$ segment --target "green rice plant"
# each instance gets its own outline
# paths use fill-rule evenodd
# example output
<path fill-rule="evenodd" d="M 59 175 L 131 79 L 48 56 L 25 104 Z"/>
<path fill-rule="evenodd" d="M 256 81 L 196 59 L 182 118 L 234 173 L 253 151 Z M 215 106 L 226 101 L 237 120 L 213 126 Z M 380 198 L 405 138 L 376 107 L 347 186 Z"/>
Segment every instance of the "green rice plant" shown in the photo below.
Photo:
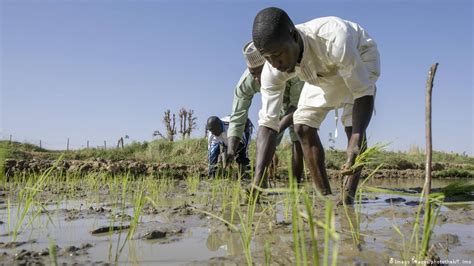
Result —
<path fill-rule="evenodd" d="M 296 265 L 307 265 L 307 258 L 305 241 L 304 232 L 304 226 L 302 222 L 301 218 L 299 214 L 300 190 L 298 189 L 298 185 L 290 170 L 289 181 L 289 187 L 290 203 L 292 214 L 292 231 L 294 248 L 295 260 Z"/>
<path fill-rule="evenodd" d="M 51 261 L 51 265 L 57 266 L 58 265 L 57 258 L 57 246 L 55 242 L 52 238 L 49 238 L 49 244 L 48 248 L 49 252 L 49 257 Z"/>
<path fill-rule="evenodd" d="M 36 212 L 30 218 L 29 225 L 38 217 L 41 211 L 44 207 L 40 202 L 36 201 L 36 197 L 38 193 L 43 191 L 46 183 L 52 172 L 56 168 L 58 161 L 46 171 L 41 174 L 37 177 L 34 176 L 28 180 L 28 181 L 25 185 L 25 187 L 20 190 L 18 198 L 18 204 L 16 218 L 16 223 L 13 229 L 12 236 L 12 241 L 16 241 L 18 235 L 21 231 L 24 222 L 28 214 L 32 208 L 36 207 Z"/>
<path fill-rule="evenodd" d="M 130 229 L 127 238 L 130 239 L 132 238 L 135 232 L 139 222 L 145 201 L 144 193 L 144 189 L 143 186 L 138 185 L 136 195 L 134 207 L 134 214 L 130 225 Z"/>
<path fill-rule="evenodd" d="M 406 244 L 405 236 L 401 231 L 399 227 L 394 224 L 392 224 L 392 227 L 395 231 L 400 237 L 402 240 L 402 250 L 400 252 L 400 257 L 402 260 L 406 260 L 408 258 L 407 256 L 408 252 Z"/>
<path fill-rule="evenodd" d="M 188 175 L 186 179 L 186 183 L 188 192 L 190 194 L 195 194 L 198 190 L 198 188 L 200 181 L 199 175 L 195 174 L 197 175 Z"/>
<path fill-rule="evenodd" d="M 222 185 L 225 181 L 224 182 L 224 177 L 220 176 L 221 175 L 216 175 L 210 182 L 210 191 L 211 195 L 208 199 L 208 201 L 207 205 L 209 205 L 211 206 L 211 210 L 213 211 L 218 199 L 218 197 L 221 191 Z"/>
<path fill-rule="evenodd" d="M 238 209 L 239 207 L 240 209 L 240 198 L 242 189 L 240 180 L 240 176 L 239 179 L 235 182 L 232 183 L 231 202 L 231 208 L 230 219 L 230 223 L 234 223 L 235 214 Z"/>
<path fill-rule="evenodd" d="M 429 248 L 429 244 L 433 230 L 436 224 L 439 213 L 441 208 L 440 208 L 444 200 L 444 196 L 443 195 L 432 197 L 434 196 L 430 195 L 429 199 L 424 201 L 424 205 L 420 203 L 417 212 L 410 242 L 410 247 L 412 247 L 413 239 L 415 239 L 415 248 L 414 253 L 417 254 L 417 260 L 423 260 L 426 258 L 427 252 Z M 419 233 L 421 221 L 421 216 L 423 213 L 423 228 L 421 236 L 421 247 L 419 241 L 420 238 Z M 423 202 L 424 188 L 420 195 L 419 203 Z"/>
<path fill-rule="evenodd" d="M 466 197 L 474 195 L 474 181 L 456 181 L 441 189 L 441 192 L 435 193 L 431 193 L 431 196 L 437 196 L 441 194 L 446 198 L 451 197 L 466 196 Z"/>
<path fill-rule="evenodd" d="M 331 256 L 331 265 L 337 265 L 339 233 L 337 232 L 335 224 L 335 215 L 333 209 L 333 204 L 331 200 L 319 194 L 318 197 L 325 202 L 325 211 L 324 222 L 318 221 L 319 220 L 313 221 L 315 225 L 323 229 L 324 233 L 324 240 L 323 261 L 323 265 L 330 265 L 330 254 Z M 309 221 L 310 219 L 307 214 L 301 213 L 300 214 L 303 218 Z M 314 256 L 320 257 L 318 251 L 314 251 L 314 246 L 313 248 Z M 317 244 L 315 235 L 314 241 L 311 241 Z M 314 263 L 315 258 L 313 258 L 313 264 L 316 265 L 315 261 Z M 329 252 L 332 250 L 332 253 Z"/>
<path fill-rule="evenodd" d="M 239 204 L 240 200 L 240 183 L 235 183 L 232 190 L 233 191 L 232 195 L 233 199 L 230 201 L 232 202 L 231 209 L 235 210 L 239 219 L 239 226 L 237 226 L 233 223 L 231 221 L 227 220 L 220 216 L 203 210 L 196 209 L 196 211 L 203 213 L 222 222 L 228 226 L 232 231 L 239 233 L 247 264 L 249 265 L 253 265 L 253 260 L 251 252 L 251 247 L 252 239 L 257 231 L 261 220 L 261 216 L 255 224 L 254 220 L 259 197 L 261 192 L 252 185 L 248 194 L 247 203 L 247 209 L 245 214 Z M 234 220 L 233 215 L 234 211 L 232 211 L 230 220 Z M 266 212 L 265 208 L 262 212 Z"/>
<path fill-rule="evenodd" d="M 363 180 L 359 185 L 355 197 L 355 201 L 354 220 L 352 219 L 348 209 L 349 207 L 344 200 L 345 196 L 344 197 L 345 190 L 343 189 L 342 201 L 344 212 L 348 222 L 351 231 L 350 231 L 353 242 L 357 249 L 361 250 L 360 226 L 361 222 L 362 205 L 362 201 L 363 195 L 366 189 L 367 189 L 366 184 L 368 181 L 372 179 L 374 175 L 378 172 L 381 167 L 383 167 L 383 164 L 380 164 L 370 173 L 368 177 Z M 370 156 L 366 156 L 365 158 L 370 158 Z"/>
<path fill-rule="evenodd" d="M 330 246 L 329 244 L 330 240 L 331 228 L 333 213 L 332 207 L 332 203 L 328 200 L 326 203 L 325 213 L 324 240 L 324 248 L 323 265 L 329 265 L 329 250 Z"/>
<path fill-rule="evenodd" d="M 307 194 L 308 193 L 303 193 L 302 195 L 306 211 L 308 218 L 308 222 L 310 230 L 310 235 L 312 247 L 312 265 L 319 266 L 319 254 L 318 247 L 317 234 L 317 230 L 312 210 L 312 202 L 309 198 Z"/>
<path fill-rule="evenodd" d="M 166 177 L 160 177 L 158 180 L 158 184 L 157 191 L 156 191 L 160 198 L 166 198 L 170 193 L 170 191 L 172 191 L 174 187 L 174 179 Z"/>
<path fill-rule="evenodd" d="M 122 226 L 124 221 L 123 220 L 125 213 L 126 201 L 126 197 L 128 189 L 129 179 L 130 178 L 129 174 L 122 176 L 121 185 L 121 196 L 119 200 L 120 207 L 121 211 L 121 217 L 120 226 Z M 115 263 L 117 263 L 119 257 L 128 239 L 128 234 L 124 241 L 121 248 L 119 249 L 120 246 L 122 233 L 120 233 L 118 237 L 116 248 L 115 257 Z M 112 228 L 115 222 L 115 217 L 111 220 L 110 224 L 109 237 L 110 241 L 109 250 L 109 262 L 111 259 L 111 254 L 110 249 L 112 246 L 112 241 L 111 243 L 113 233 Z"/>
<path fill-rule="evenodd" d="M 353 165 L 352 165 L 350 169 L 353 173 L 366 166 L 376 165 L 380 165 L 381 163 L 377 161 L 377 158 L 382 154 L 384 150 L 388 145 L 389 144 L 377 143 L 371 147 L 367 147 L 366 150 L 357 156 L 355 161 Z M 366 145 L 364 142 L 362 145 Z"/>
<path fill-rule="evenodd" d="M 348 207 L 345 200 L 347 192 L 345 188 L 342 188 L 342 201 L 344 212 L 351 230 L 350 231 L 353 242 L 357 249 L 361 250 L 360 230 L 362 206 L 362 198 L 364 191 L 366 188 L 365 184 L 372 179 L 375 174 L 383 167 L 383 164 L 379 164 L 358 186 L 355 196 L 355 200 L 354 221 L 349 213 Z M 351 169 L 355 171 L 365 166 L 373 164 L 376 160 L 377 155 L 381 153 L 386 146 L 386 144 L 376 144 L 373 146 L 368 148 L 361 154 L 357 157 L 355 162 Z"/>
<path fill-rule="evenodd" d="M 270 244 L 266 241 L 264 245 L 264 259 L 265 257 L 264 265 L 269 266 L 267 265 L 271 265 L 271 249 Z"/>
<path fill-rule="evenodd" d="M 260 193 L 258 190 L 254 191 L 254 186 L 251 186 L 250 192 L 248 196 L 248 200 L 247 211 L 245 216 L 243 216 L 242 212 L 238 212 L 239 217 L 241 222 L 240 226 L 241 238 L 247 263 L 249 265 L 253 265 L 252 261 L 251 248 L 251 243 L 253 232 L 257 231 L 260 220 L 257 223 L 254 230 L 253 225 L 254 217 L 257 204 Z"/>
<path fill-rule="evenodd" d="M 128 242 L 132 240 L 133 236 L 134 235 L 140 219 L 144 204 L 146 203 L 147 198 L 144 194 L 144 187 L 139 184 L 135 190 L 134 197 L 135 197 L 134 202 L 134 206 L 133 215 L 127 235 L 120 249 L 116 254 L 115 259 L 115 263 L 117 263 L 120 256 L 125 246 Z M 119 244 L 120 242 L 120 238 L 121 234 L 120 233 L 118 242 Z M 123 223 L 123 217 L 121 222 Z"/>

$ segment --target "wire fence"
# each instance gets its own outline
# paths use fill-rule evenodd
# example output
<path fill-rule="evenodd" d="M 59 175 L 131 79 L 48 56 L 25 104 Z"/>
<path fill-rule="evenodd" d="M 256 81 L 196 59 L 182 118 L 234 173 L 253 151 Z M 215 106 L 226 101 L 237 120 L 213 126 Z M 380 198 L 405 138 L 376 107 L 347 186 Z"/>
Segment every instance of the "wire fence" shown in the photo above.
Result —
<path fill-rule="evenodd" d="M 142 142 L 144 141 L 132 140 L 127 136 L 125 136 L 114 139 L 111 138 L 102 140 L 92 139 L 85 139 L 79 140 L 76 138 L 71 138 L 67 137 L 51 141 L 51 139 L 37 139 L 14 134 L 2 133 L 1 136 L 1 140 L 6 141 L 10 143 L 17 142 L 35 145 L 41 148 L 52 150 L 77 150 L 91 148 L 102 149 L 123 148 L 124 145 L 135 142 Z"/>

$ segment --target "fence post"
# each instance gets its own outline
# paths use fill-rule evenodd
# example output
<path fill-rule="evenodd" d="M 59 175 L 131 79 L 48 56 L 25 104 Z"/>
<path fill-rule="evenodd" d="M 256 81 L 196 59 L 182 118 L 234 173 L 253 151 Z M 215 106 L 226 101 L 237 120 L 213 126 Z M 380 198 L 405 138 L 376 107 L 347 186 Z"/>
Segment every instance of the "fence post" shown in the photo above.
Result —
<path fill-rule="evenodd" d="M 432 117 L 431 113 L 432 109 L 431 105 L 432 101 L 432 94 L 433 82 L 435 74 L 437 69 L 438 63 L 436 63 L 431 66 L 428 77 L 426 87 L 426 100 L 425 119 L 426 141 L 426 154 L 425 175 L 425 179 L 424 190 L 426 201 L 428 201 L 428 198 L 431 191 L 431 178 L 432 178 L 431 174 L 432 154 L 432 127 L 431 125 L 432 121 Z"/>
<path fill-rule="evenodd" d="M 104 149 L 107 149 L 106 142 L 104 139 Z"/>
<path fill-rule="evenodd" d="M 42 147 L 42 141 L 40 139 L 39 144 L 40 150 Z"/>
<path fill-rule="evenodd" d="M 89 140 L 87 140 L 87 149 L 89 149 Z"/>
<path fill-rule="evenodd" d="M 69 151 L 69 138 L 67 138 L 67 151 Z"/>
<path fill-rule="evenodd" d="M 12 144 L 12 136 L 10 133 L 9 140 L 9 144 Z"/>

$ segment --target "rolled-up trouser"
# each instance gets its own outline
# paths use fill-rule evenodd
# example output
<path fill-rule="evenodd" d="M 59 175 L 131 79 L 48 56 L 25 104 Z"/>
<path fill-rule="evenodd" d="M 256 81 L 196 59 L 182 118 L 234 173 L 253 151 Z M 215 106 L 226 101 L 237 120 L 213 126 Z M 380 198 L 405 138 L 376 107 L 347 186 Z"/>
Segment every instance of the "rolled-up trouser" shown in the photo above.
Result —
<path fill-rule="evenodd" d="M 352 127 L 352 123 L 353 103 L 344 103 L 337 107 L 316 107 L 306 106 L 298 107 L 298 111 L 295 111 L 294 118 L 294 124 L 303 124 L 315 128 L 319 129 L 321 124 L 327 115 L 328 111 L 334 110 L 341 107 L 343 108 L 343 113 L 341 117 L 341 122 L 344 127 Z"/>
<path fill-rule="evenodd" d="M 354 101 L 348 89 L 343 87 L 341 89 L 341 93 L 333 93 L 329 94 L 321 89 L 320 87 L 312 85 L 306 83 L 303 89 L 297 109 L 293 115 L 293 124 L 303 124 L 318 129 L 329 111 L 340 108 L 344 108 L 341 120 L 344 127 L 352 127 L 352 121 L 353 105 Z M 374 84 L 373 87 L 368 89 L 369 91 L 368 95 L 375 95 L 376 88 Z"/>

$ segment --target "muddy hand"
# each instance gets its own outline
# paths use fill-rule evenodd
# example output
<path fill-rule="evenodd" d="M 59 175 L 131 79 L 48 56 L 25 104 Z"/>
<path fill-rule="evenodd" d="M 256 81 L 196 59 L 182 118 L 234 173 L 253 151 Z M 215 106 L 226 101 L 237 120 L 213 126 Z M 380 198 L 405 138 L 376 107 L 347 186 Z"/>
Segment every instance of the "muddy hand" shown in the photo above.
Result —
<path fill-rule="evenodd" d="M 348 147 L 347 152 L 347 158 L 346 162 L 341 168 L 341 174 L 344 175 L 352 175 L 362 169 L 362 165 L 355 168 L 353 167 L 355 163 L 356 159 L 360 152 L 360 148 L 356 145 L 353 146 L 355 147 Z"/>
<path fill-rule="evenodd" d="M 230 166 L 233 162 L 235 158 L 235 155 L 233 153 L 229 152 L 226 155 L 226 163 L 225 161 L 226 166 Z"/>

